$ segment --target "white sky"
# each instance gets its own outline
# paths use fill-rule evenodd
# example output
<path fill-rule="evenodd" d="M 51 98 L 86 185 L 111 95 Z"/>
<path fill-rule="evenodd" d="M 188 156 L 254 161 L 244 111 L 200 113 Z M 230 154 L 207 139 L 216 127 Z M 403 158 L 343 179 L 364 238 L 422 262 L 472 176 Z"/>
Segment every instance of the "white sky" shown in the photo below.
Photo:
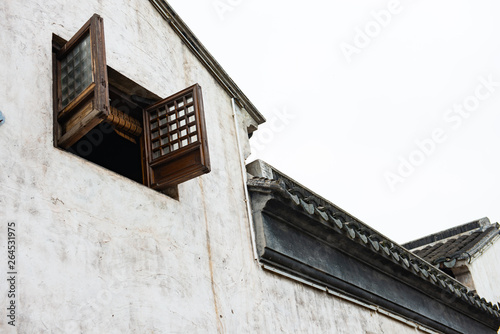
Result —
<path fill-rule="evenodd" d="M 331 201 L 387 236 L 400 243 L 486 216 L 494 223 L 500 218 L 500 130 L 500 3 L 494 0 L 392 1 L 349 1 L 177 0 L 167 0 L 269 122 L 260 126 L 251 141 L 255 151 L 247 162 L 260 158 Z M 359 31 L 367 30 L 372 37 L 360 37 Z M 379 18 L 384 24 L 377 23 L 374 12 L 382 13 Z M 386 178 L 392 172 L 393 188 Z M 415 141 L 427 142 L 423 150 Z M 461 116 L 455 107 L 464 105 Z M 400 159 L 410 161 L 404 169 Z M 348 57 L 342 50 L 342 46 L 352 54 Z M 435 144 L 429 144 L 434 132 Z"/>

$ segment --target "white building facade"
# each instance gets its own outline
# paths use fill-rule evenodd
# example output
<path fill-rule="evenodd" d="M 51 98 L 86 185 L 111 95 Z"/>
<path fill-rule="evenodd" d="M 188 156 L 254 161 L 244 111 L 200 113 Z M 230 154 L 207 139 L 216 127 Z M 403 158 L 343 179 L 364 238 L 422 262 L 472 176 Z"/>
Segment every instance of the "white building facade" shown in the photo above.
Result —
<path fill-rule="evenodd" d="M 4 260 L 0 291 L 0 331 L 7 333 L 385 333 L 433 333 L 432 328 L 338 291 L 331 291 L 263 269 L 256 253 L 244 158 L 249 155 L 248 133 L 255 130 L 264 119 L 164 1 L 32 1 L 16 2 L 7 0 L 0 3 L 1 31 L 0 69 L 5 87 L 0 96 L 0 110 L 5 119 L 0 126 L 0 243 Z M 118 75 L 115 84 L 132 82 L 151 96 L 165 98 L 195 84 L 201 87 L 211 171 L 170 187 L 163 192 L 153 189 L 154 185 L 142 184 L 76 155 L 57 145 L 58 138 L 54 94 L 58 84 L 54 74 L 53 41 L 70 40 L 96 12 L 103 20 L 106 64 Z M 8 268 L 8 246 L 15 243 L 14 267 Z M 8 277 L 14 277 L 14 296 L 10 298 Z M 14 319 L 8 308 L 15 301 Z"/>

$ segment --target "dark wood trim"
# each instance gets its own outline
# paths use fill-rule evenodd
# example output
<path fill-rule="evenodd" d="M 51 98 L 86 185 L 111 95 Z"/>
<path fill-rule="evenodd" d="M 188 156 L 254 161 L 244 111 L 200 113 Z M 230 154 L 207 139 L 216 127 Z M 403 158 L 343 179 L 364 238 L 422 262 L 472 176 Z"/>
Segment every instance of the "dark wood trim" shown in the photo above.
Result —
<path fill-rule="evenodd" d="M 201 88 L 197 83 L 181 91 L 146 108 L 143 116 L 144 136 L 146 159 L 145 158 L 147 185 L 155 190 L 162 190 L 179 184 L 188 180 L 206 173 L 210 172 L 210 165 L 207 135 L 203 106 Z M 151 129 L 150 112 L 181 98 L 192 93 L 197 130 L 198 141 L 178 149 L 158 158 L 154 159 L 151 136 Z"/>
<path fill-rule="evenodd" d="M 103 19 L 95 13 L 78 31 L 70 40 L 63 45 L 59 47 L 59 43 L 64 39 L 53 37 L 53 48 L 56 48 L 56 60 L 54 66 L 54 81 L 55 91 L 54 96 L 55 120 L 58 125 L 54 124 L 57 130 L 54 138 L 56 146 L 67 148 L 74 144 L 96 125 L 108 116 L 110 112 L 109 103 L 108 81 L 105 50 Z M 62 109 L 61 88 L 60 80 L 61 74 L 61 61 L 88 33 L 90 36 L 90 41 L 93 82 L 82 92 L 66 106 Z M 66 123 L 70 118 L 79 119 L 77 122 L 73 122 L 73 127 L 70 129 L 66 129 Z M 88 113 L 78 118 L 77 114 L 84 111 Z M 92 110 L 88 110 L 89 102 Z"/>
<path fill-rule="evenodd" d="M 92 58 L 95 77 L 94 81 L 96 85 L 95 93 L 96 97 L 95 103 L 96 101 L 95 108 L 100 112 L 100 117 L 104 118 L 110 113 L 109 104 L 108 79 L 106 60 L 105 44 L 104 33 L 103 20 L 99 15 L 94 14 L 91 19 L 92 22 L 90 26 L 90 30 Z"/>
<path fill-rule="evenodd" d="M 60 64 L 57 59 L 57 53 L 60 49 L 60 45 L 55 41 L 59 38 L 55 35 L 53 35 L 52 42 L 52 83 L 53 105 L 53 144 L 56 148 L 58 146 L 57 144 L 58 140 L 61 135 L 61 128 L 57 119 L 59 107 L 61 99 L 60 91 L 58 81 L 60 77 Z"/>
<path fill-rule="evenodd" d="M 57 59 L 60 60 L 77 45 L 84 36 L 88 33 L 93 22 L 95 21 L 97 14 L 94 14 L 72 37 L 69 41 L 68 41 L 62 46 L 57 54 Z"/>
<path fill-rule="evenodd" d="M 148 171 L 146 160 L 146 152 L 144 134 L 145 131 L 143 129 L 143 134 L 139 138 L 140 142 L 141 158 L 142 178 L 142 184 L 148 186 L 148 175 L 147 171 Z"/>
<path fill-rule="evenodd" d="M 202 97 L 202 90 L 200 85 L 196 84 L 194 89 L 196 90 L 196 94 L 194 96 L 196 107 L 195 111 L 196 113 L 196 118 L 198 129 L 199 139 L 201 146 L 200 148 L 201 160 L 206 169 L 207 174 L 211 169 L 209 154 L 207 132 L 206 127 L 204 107 Z"/>
<path fill-rule="evenodd" d="M 144 144 L 143 149 L 143 157 L 142 155 L 144 169 L 143 174 L 145 178 L 144 185 L 151 188 L 152 182 L 152 170 L 150 164 L 151 159 L 152 161 L 151 142 L 150 136 L 151 134 L 151 129 L 149 113 L 145 109 L 143 112 L 143 134 L 142 143 Z M 152 106 L 154 106 L 158 103 L 156 103 Z"/>
<path fill-rule="evenodd" d="M 78 110 L 84 102 L 94 98 L 96 84 L 93 82 L 85 89 L 74 99 L 65 107 L 58 113 L 57 117 L 58 121 L 62 121 Z M 59 75 L 60 73 L 60 62 L 58 65 Z M 59 88 L 59 104 L 60 102 L 60 98 L 61 94 Z"/>

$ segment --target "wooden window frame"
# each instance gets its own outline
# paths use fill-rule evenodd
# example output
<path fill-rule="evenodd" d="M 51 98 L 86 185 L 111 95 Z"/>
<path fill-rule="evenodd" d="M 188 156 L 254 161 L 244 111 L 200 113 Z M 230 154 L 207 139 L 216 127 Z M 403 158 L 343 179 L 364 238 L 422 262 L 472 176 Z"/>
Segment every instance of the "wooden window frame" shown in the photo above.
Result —
<path fill-rule="evenodd" d="M 104 38 L 103 19 L 95 13 L 68 42 L 53 34 L 53 74 L 54 84 L 53 88 L 54 106 L 54 146 L 67 150 L 72 151 L 72 146 L 102 122 L 110 123 L 116 131 L 123 130 L 139 139 L 141 150 L 142 177 L 144 185 L 178 199 L 177 185 L 181 183 L 206 173 L 210 172 L 210 163 L 201 88 L 197 83 L 165 99 L 159 101 L 157 96 L 117 72 L 111 69 L 111 81 L 109 81 L 106 60 Z M 183 141 L 179 143 L 180 149 L 167 153 L 159 158 L 153 159 L 153 149 L 151 141 L 151 128 L 149 111 L 168 103 L 174 102 L 183 97 L 186 104 L 185 128 L 188 134 L 179 133 L 179 137 L 184 136 L 189 137 L 187 146 Z M 92 71 L 92 83 L 66 105 L 62 106 L 61 61 L 86 37 L 90 35 L 90 44 Z M 126 100 L 133 97 L 126 93 L 127 89 L 122 90 L 125 95 L 119 95 L 123 88 L 122 84 L 135 87 L 141 92 L 148 92 L 145 96 L 155 95 L 154 101 L 147 98 L 141 100 L 140 106 L 142 110 L 142 130 L 136 123 L 127 121 L 128 117 L 113 108 L 110 102 L 110 91 Z M 195 124 L 188 119 L 187 115 L 195 116 L 196 127 L 193 133 L 187 128 Z M 187 102 L 186 95 L 192 96 L 193 101 Z M 194 111 L 187 111 L 187 106 L 194 106 Z M 198 137 L 193 140 L 192 134 Z M 138 136 L 141 131 L 142 135 Z"/>
<path fill-rule="evenodd" d="M 75 143 L 81 138 L 91 129 L 103 121 L 110 113 L 109 103 L 108 82 L 106 62 L 103 23 L 103 19 L 95 13 L 66 44 L 55 54 L 54 65 L 54 72 L 55 84 L 54 93 L 55 119 L 54 124 L 57 129 L 55 136 L 55 140 L 56 146 L 67 149 Z M 93 82 L 63 108 L 62 103 L 61 72 L 61 62 L 68 53 L 85 38 L 89 33 L 90 37 L 92 72 Z"/>
<path fill-rule="evenodd" d="M 146 166 L 146 176 L 147 186 L 160 191 L 167 188 L 181 183 L 193 178 L 211 172 L 209 155 L 201 87 L 197 83 L 187 88 L 146 108 L 143 114 L 143 119 Z M 192 93 L 196 127 L 198 141 L 187 145 L 158 158 L 153 158 L 151 132 L 150 112 L 175 101 Z"/>

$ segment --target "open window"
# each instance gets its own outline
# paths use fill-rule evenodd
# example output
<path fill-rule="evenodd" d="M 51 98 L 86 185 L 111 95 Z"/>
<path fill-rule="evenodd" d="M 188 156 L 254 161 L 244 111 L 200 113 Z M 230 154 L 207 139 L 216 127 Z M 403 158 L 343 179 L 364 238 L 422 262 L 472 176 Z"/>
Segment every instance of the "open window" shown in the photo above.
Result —
<path fill-rule="evenodd" d="M 107 84 L 108 80 L 107 76 L 103 26 L 102 18 L 95 14 L 57 53 L 56 60 L 56 84 L 58 88 L 56 94 L 57 120 L 59 124 L 57 145 L 62 148 L 68 148 L 72 145 L 98 124 L 102 122 L 109 114 L 109 97 Z"/>
<path fill-rule="evenodd" d="M 144 113 L 145 137 L 146 147 L 147 185 L 155 189 L 161 190 L 209 172 L 210 168 L 202 99 L 201 88 L 198 83 L 147 108 Z"/>
<path fill-rule="evenodd" d="M 197 83 L 165 99 L 159 97 L 113 69 L 106 65 L 103 24 L 103 19 L 96 14 L 68 41 L 53 35 L 54 97 L 54 142 L 55 146 L 66 150 L 154 189 L 177 198 L 177 185 L 188 180 L 209 172 L 210 166 L 201 87 Z"/>

